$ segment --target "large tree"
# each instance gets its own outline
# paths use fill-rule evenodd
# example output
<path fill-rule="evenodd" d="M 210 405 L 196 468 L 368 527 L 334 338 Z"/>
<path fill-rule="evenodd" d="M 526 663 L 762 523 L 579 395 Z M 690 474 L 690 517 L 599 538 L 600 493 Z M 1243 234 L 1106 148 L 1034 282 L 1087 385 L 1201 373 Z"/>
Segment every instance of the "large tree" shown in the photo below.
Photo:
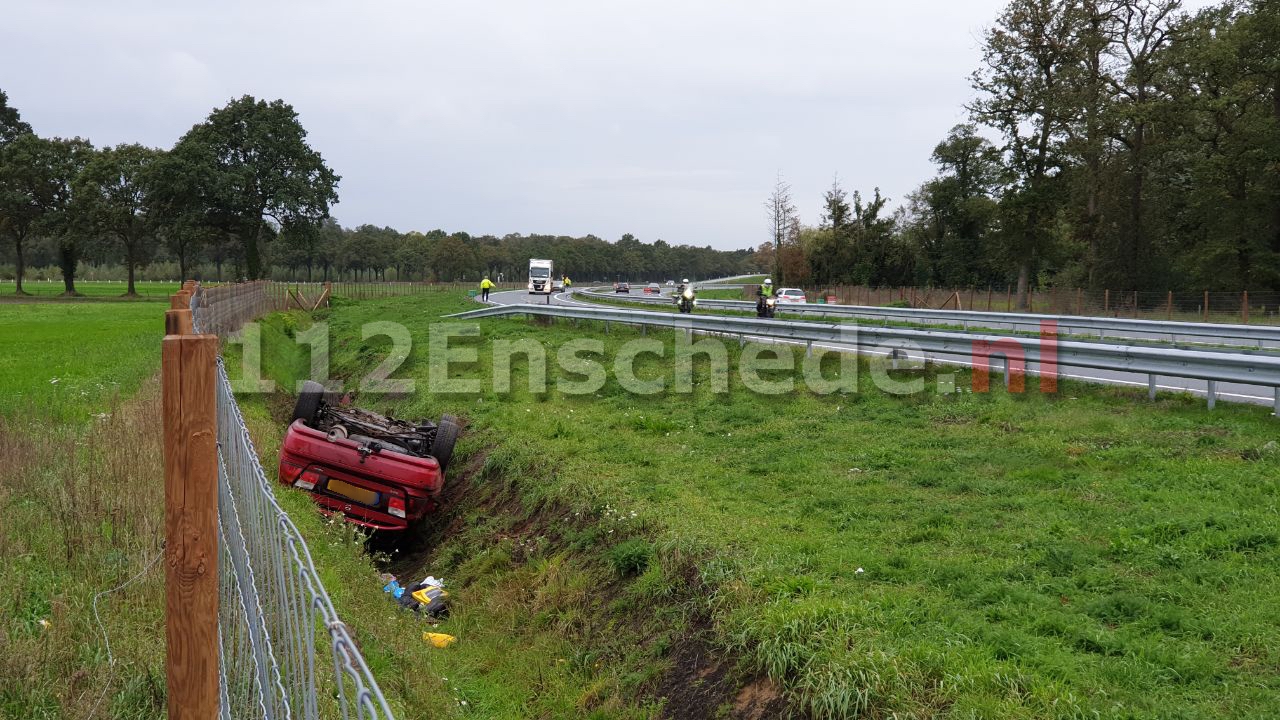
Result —
<path fill-rule="evenodd" d="M 1152 256 L 1147 225 L 1148 210 L 1146 193 L 1152 153 L 1150 146 L 1156 116 L 1167 97 L 1156 81 L 1162 71 L 1159 55 L 1172 38 L 1172 26 L 1181 0 L 1121 0 L 1113 10 L 1114 41 L 1108 47 L 1119 68 L 1106 77 L 1113 91 L 1116 119 L 1114 137 L 1123 148 L 1127 161 L 1128 186 L 1125 229 L 1116 259 L 1115 279 L 1128 287 L 1142 287 L 1152 275 L 1142 271 L 1141 265 L 1150 262 Z"/>
<path fill-rule="evenodd" d="M 292 107 L 281 100 L 269 102 L 245 96 L 214 112 L 180 139 L 172 152 L 174 166 L 181 169 L 171 175 L 182 181 L 167 189 L 166 204 L 186 207 L 188 212 L 194 211 L 208 224 L 234 234 L 240 241 L 249 278 L 264 276 L 261 245 L 278 228 L 316 224 L 328 216 L 330 205 L 337 201 L 336 186 L 339 178 L 325 163 L 321 155 L 306 143 L 306 132 Z"/>
<path fill-rule="evenodd" d="M 8 96 L 4 91 L 0 89 L 0 148 L 20 136 L 34 132 L 29 124 L 21 120 L 19 110 L 9 105 Z"/>
<path fill-rule="evenodd" d="M 981 94 L 969 107 L 974 119 L 998 129 L 1004 137 L 1007 161 L 1017 180 L 1002 201 L 1004 256 L 1016 266 L 1018 307 L 1026 309 L 1033 266 L 1051 249 L 1060 194 L 1054 180 L 1061 165 L 1066 128 L 1075 111 L 1064 76 L 1075 66 L 1080 51 L 1078 3 L 1074 0 L 1013 0 L 984 38 L 983 66 L 972 76 L 973 87 Z"/>
<path fill-rule="evenodd" d="M 93 227 L 86 203 L 78 183 L 80 175 L 96 153 L 87 140 L 76 138 L 71 140 L 54 139 L 47 142 L 49 169 L 53 192 L 49 204 L 38 225 L 39 232 L 56 243 L 59 264 L 64 284 L 64 295 L 76 297 L 75 278 L 81 258 L 93 236 Z"/>
<path fill-rule="evenodd" d="M 57 233 L 64 218 L 54 215 L 69 204 L 68 180 L 82 141 L 47 140 L 27 132 L 0 147 L 0 227 L 14 244 L 16 265 L 16 293 L 24 296 L 23 283 L 27 243 L 38 231 Z"/>
<path fill-rule="evenodd" d="M 134 144 L 129 144 L 101 150 L 83 170 L 77 189 L 93 226 L 101 236 L 117 248 L 127 272 L 127 296 L 136 296 L 135 281 L 136 269 L 148 262 L 157 242 L 157 219 L 150 209 L 149 175 L 165 154 L 161 151 Z"/>
<path fill-rule="evenodd" d="M 929 214 L 933 221 L 931 281 L 973 287 L 988 280 L 990 231 L 995 215 L 995 198 L 1001 185 L 1003 173 L 998 152 L 989 141 L 978 134 L 976 125 L 962 124 L 952 128 L 945 139 L 935 147 L 932 158 L 941 171 L 938 177 L 926 184 L 922 192 L 930 208 Z"/>

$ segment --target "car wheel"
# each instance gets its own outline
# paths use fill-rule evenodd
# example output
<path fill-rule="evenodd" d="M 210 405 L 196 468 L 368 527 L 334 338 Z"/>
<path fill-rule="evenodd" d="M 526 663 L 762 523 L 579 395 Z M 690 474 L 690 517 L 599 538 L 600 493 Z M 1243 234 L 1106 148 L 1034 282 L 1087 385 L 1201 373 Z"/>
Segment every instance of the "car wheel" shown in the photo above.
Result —
<path fill-rule="evenodd" d="M 446 471 L 451 459 L 456 441 L 460 431 L 460 426 L 455 416 L 445 414 L 437 427 L 436 435 L 431 448 L 431 453 L 436 459 L 441 469 L 442 473 Z"/>
<path fill-rule="evenodd" d="M 308 380 L 304 384 L 296 402 L 292 418 L 295 421 L 300 419 L 308 423 L 313 422 L 317 413 L 325 391 L 324 387 L 318 382 Z"/>

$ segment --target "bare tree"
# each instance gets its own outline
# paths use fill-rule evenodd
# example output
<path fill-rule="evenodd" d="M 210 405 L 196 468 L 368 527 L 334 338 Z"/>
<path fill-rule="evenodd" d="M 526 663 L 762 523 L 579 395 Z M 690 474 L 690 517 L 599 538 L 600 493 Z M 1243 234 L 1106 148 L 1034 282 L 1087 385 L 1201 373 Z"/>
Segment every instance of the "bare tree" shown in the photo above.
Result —
<path fill-rule="evenodd" d="M 775 284 L 781 284 L 783 280 L 779 260 L 782 245 L 799 221 L 796 208 L 792 199 L 790 186 L 779 172 L 773 191 L 765 203 L 766 213 L 769 220 L 774 250 L 774 265 L 772 273 Z"/>

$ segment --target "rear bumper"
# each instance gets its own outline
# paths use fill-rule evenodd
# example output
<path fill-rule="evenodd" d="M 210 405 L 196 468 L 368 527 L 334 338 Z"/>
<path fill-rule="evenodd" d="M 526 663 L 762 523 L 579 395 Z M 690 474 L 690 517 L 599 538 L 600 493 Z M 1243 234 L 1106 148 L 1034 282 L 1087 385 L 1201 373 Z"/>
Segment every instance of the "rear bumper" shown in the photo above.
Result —
<path fill-rule="evenodd" d="M 329 440 L 325 434 L 297 421 L 290 426 L 281 447 L 279 462 L 279 482 L 296 487 L 299 479 L 315 483 L 308 491 L 322 510 L 328 513 L 339 512 L 349 521 L 361 526 L 381 530 L 404 530 L 438 507 L 438 498 L 443 486 L 443 478 L 437 460 L 383 451 L 360 458 L 359 443 L 347 439 Z M 405 512 L 404 518 L 389 512 L 391 504 L 397 500 Z"/>

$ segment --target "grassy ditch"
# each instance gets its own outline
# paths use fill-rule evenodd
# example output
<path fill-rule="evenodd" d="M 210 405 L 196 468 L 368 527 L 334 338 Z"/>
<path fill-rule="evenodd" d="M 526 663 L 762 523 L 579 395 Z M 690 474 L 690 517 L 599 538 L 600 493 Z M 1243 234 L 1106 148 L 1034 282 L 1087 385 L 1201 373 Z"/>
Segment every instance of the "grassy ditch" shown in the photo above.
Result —
<path fill-rule="evenodd" d="M 693 393 L 675 393 L 671 356 L 640 355 L 635 367 L 641 379 L 669 381 L 654 395 L 634 395 L 609 371 L 601 388 L 584 396 L 563 392 L 556 380 L 583 380 L 583 373 L 551 369 L 547 389 L 527 387 L 537 365 L 516 356 L 509 391 L 494 387 L 494 346 L 519 341 L 536 356 L 584 334 L 601 341 L 605 368 L 637 330 L 510 320 L 483 321 L 480 336 L 456 340 L 479 357 L 449 367 L 449 378 L 480 381 L 473 391 L 428 392 L 446 373 L 430 370 L 426 351 L 440 314 L 474 306 L 461 297 L 441 296 L 339 304 L 315 318 L 327 323 L 332 374 L 353 386 L 388 355 L 388 337 L 360 340 L 365 323 L 390 320 L 407 326 L 416 344 L 394 377 L 416 380 L 417 391 L 399 396 L 358 394 L 359 403 L 409 417 L 459 413 L 468 420 L 454 502 L 415 545 L 382 561 L 409 575 L 432 573 L 451 580 L 457 612 L 440 627 L 461 640 L 446 652 L 427 649 L 416 635 L 417 622 L 390 611 L 364 561 L 324 561 L 340 610 L 352 617 L 385 686 L 424 716 L 528 717 L 771 716 L 783 707 L 811 716 L 1082 717 L 1263 716 L 1280 703 L 1280 634 L 1273 609 L 1280 595 L 1280 517 L 1275 510 L 1280 481 L 1275 420 L 1262 408 L 1225 406 L 1210 414 L 1199 401 L 1173 395 L 1150 405 L 1130 391 L 1064 382 L 1058 394 L 888 394 L 864 378 L 855 392 L 821 395 L 802 389 L 766 396 L 745 390 L 737 344 L 726 344 L 727 368 L 693 363 Z M 297 314 L 273 316 L 264 326 L 263 373 L 289 387 L 307 371 L 306 351 L 294 339 L 312 320 Z M 268 395 L 245 399 L 269 461 L 289 400 Z M 937 388 L 941 371 L 966 388 L 967 374 L 949 368 L 924 371 L 926 388 Z M 287 492 L 302 515 L 306 497 Z M 672 333 L 648 334 L 671 345 Z"/>

